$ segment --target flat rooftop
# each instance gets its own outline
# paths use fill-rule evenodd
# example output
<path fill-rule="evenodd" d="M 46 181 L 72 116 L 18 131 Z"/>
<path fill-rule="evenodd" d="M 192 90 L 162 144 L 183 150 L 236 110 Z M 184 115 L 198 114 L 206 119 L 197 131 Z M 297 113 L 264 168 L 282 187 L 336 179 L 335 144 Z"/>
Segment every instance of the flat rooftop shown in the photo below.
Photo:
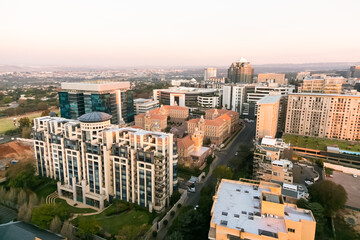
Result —
<path fill-rule="evenodd" d="M 97 81 L 89 82 L 86 81 L 82 82 L 62 82 L 61 85 L 61 89 L 64 90 L 76 91 L 83 92 L 88 92 L 86 91 L 93 92 L 113 91 L 115 90 L 126 90 L 130 88 L 130 82 L 115 82 Z"/>
<path fill-rule="evenodd" d="M 282 96 L 283 95 L 268 95 L 270 96 L 266 96 L 261 99 L 258 103 L 259 104 L 273 104 L 279 101 L 280 101 L 280 100 Z"/>
<path fill-rule="evenodd" d="M 349 94 L 332 94 L 316 93 L 289 93 L 289 97 L 291 95 L 306 96 L 306 95 L 311 96 L 316 96 L 333 97 L 356 97 L 360 98 L 360 95 L 358 94 L 351 95 Z"/>
<path fill-rule="evenodd" d="M 315 221 L 310 212 L 305 212 L 306 210 L 296 208 L 285 204 L 285 209 L 284 218 L 278 217 L 278 218 L 263 216 L 261 216 L 261 202 L 262 192 L 270 192 L 269 188 L 259 187 L 265 185 L 254 185 L 228 180 L 223 180 L 219 186 L 217 193 L 217 198 L 215 202 L 214 201 L 212 222 L 218 225 L 225 226 L 232 229 L 239 230 L 243 229 L 246 232 L 258 235 L 261 231 L 264 235 L 265 232 L 277 234 L 279 232 L 287 232 L 285 221 L 287 219 L 294 221 L 299 221 L 302 219 L 310 221 Z M 281 200 L 277 194 L 265 193 L 266 197 L 270 202 L 281 202 Z"/>
<path fill-rule="evenodd" d="M 113 125 L 104 129 L 104 132 L 119 132 L 126 131 L 131 132 L 135 135 L 146 135 L 150 134 L 156 136 L 160 138 L 166 138 L 170 136 L 170 134 L 161 132 L 156 132 L 144 130 L 143 129 L 127 127 L 123 128 L 119 128 L 115 125 Z"/>
<path fill-rule="evenodd" d="M 164 92 L 175 93 L 212 93 L 217 91 L 216 89 L 206 88 L 201 88 L 183 87 L 170 87 L 167 89 L 161 89 L 160 91 Z"/>

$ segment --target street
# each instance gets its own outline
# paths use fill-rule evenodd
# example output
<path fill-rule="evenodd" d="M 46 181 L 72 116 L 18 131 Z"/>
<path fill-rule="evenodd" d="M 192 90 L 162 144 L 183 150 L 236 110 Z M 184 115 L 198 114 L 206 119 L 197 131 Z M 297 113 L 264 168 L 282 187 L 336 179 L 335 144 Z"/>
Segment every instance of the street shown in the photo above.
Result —
<path fill-rule="evenodd" d="M 200 197 L 200 193 L 203 186 L 207 186 L 211 182 L 212 178 L 212 172 L 217 166 L 222 165 L 226 165 L 228 160 L 235 156 L 235 152 L 236 153 L 240 146 L 246 146 L 251 147 L 253 144 L 253 140 L 255 135 L 256 125 L 255 123 L 246 123 L 244 128 L 241 131 L 226 148 L 221 151 L 216 153 L 217 158 L 212 163 L 209 172 L 205 178 L 203 182 L 196 184 L 196 193 L 189 193 L 188 198 L 185 203 L 185 205 L 193 206 L 197 205 Z"/>

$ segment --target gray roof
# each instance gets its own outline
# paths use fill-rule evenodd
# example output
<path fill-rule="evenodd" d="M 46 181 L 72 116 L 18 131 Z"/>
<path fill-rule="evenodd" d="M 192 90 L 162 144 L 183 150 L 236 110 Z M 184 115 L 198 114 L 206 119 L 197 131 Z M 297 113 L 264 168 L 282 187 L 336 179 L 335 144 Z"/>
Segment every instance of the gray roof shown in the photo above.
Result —
<path fill-rule="evenodd" d="M 61 240 L 65 239 L 65 238 L 45 230 L 43 230 L 31 224 L 28 224 L 24 222 L 11 222 L 9 223 L 0 225 L 0 240 L 6 240 L 10 239 L 15 240 L 34 240 L 35 238 L 36 237 L 40 239 L 47 240 Z"/>
<path fill-rule="evenodd" d="M 86 122 L 90 123 L 97 122 L 103 122 L 111 119 L 112 117 L 112 116 L 106 113 L 102 112 L 92 112 L 83 115 L 78 118 L 79 121 L 82 122 Z"/>
<path fill-rule="evenodd" d="M 259 100 L 258 104 L 270 104 L 278 102 L 281 98 L 283 96 L 279 95 L 271 95 L 263 97 L 261 100 Z"/>

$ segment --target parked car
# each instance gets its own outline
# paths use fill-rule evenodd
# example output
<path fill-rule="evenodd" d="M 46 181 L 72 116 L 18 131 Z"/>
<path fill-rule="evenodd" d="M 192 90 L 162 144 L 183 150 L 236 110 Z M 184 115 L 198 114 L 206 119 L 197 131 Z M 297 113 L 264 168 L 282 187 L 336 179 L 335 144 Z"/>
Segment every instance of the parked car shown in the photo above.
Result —
<path fill-rule="evenodd" d="M 193 193 L 195 193 L 195 188 L 190 188 L 186 191 Z"/>
<path fill-rule="evenodd" d="M 238 152 L 236 152 L 235 155 L 236 157 L 238 154 Z"/>
<path fill-rule="evenodd" d="M 356 178 L 357 178 L 357 174 L 353 174 L 353 177 Z"/>
<path fill-rule="evenodd" d="M 196 205 L 194 208 L 194 210 L 197 210 L 199 207 L 199 205 Z"/>

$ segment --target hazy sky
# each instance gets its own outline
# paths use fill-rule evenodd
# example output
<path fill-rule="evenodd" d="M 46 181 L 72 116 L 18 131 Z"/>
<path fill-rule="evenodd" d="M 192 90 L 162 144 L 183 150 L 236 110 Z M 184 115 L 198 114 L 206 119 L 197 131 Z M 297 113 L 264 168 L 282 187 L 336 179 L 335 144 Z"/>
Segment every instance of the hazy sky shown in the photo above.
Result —
<path fill-rule="evenodd" d="M 166 1 L 149 0 L 145 1 L 96 0 L 0 0 L 0 64 L 34 65 L 99 66 L 103 65 L 120 66 L 188 66 L 193 65 L 226 66 L 243 56 L 254 64 L 360 61 L 360 0 L 354 0 L 247 0 L 202 1 L 198 0 Z"/>

